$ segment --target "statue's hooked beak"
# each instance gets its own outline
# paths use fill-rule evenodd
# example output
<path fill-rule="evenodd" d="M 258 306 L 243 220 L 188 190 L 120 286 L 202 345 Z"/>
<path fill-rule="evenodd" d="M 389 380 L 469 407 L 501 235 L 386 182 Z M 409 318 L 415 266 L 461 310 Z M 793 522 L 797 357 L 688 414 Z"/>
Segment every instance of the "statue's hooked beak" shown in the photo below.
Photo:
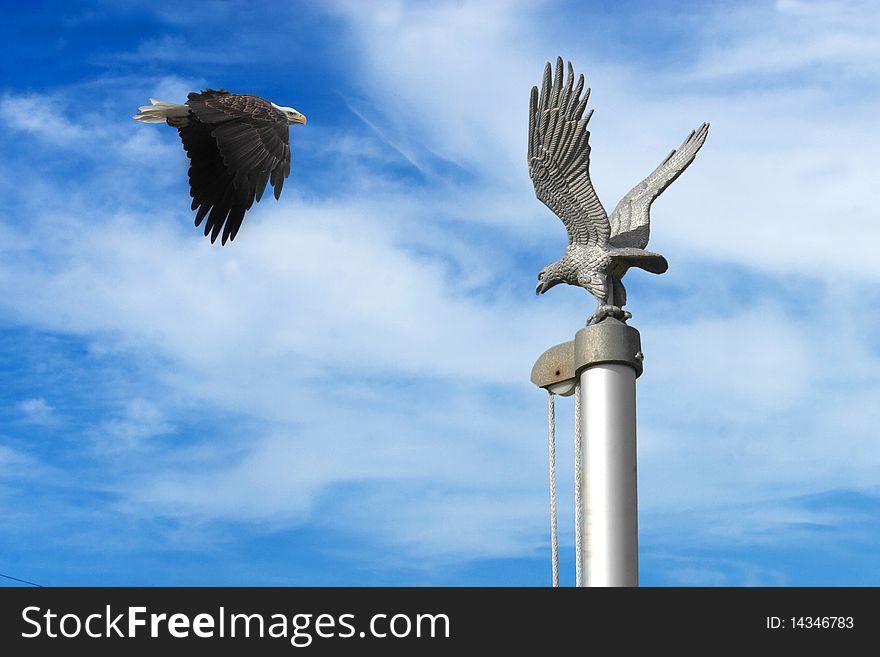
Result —
<path fill-rule="evenodd" d="M 545 282 L 539 281 L 537 284 L 535 292 L 537 296 L 538 295 L 539 295 L 546 291 L 546 286 Z"/>

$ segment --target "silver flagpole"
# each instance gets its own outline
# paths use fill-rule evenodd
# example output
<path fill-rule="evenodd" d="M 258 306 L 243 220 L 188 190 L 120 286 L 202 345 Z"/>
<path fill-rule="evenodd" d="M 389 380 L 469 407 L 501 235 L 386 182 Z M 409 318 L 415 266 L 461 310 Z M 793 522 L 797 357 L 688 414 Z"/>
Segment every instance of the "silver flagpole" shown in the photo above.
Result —
<path fill-rule="evenodd" d="M 586 587 L 638 587 L 638 518 L 636 450 L 636 379 L 642 370 L 642 357 L 638 330 L 610 317 L 578 332 L 575 342 L 575 355 L 581 405 L 581 481 L 576 483 L 586 495 L 581 495 L 583 524 L 582 554 L 576 555 L 585 565 Z"/>
<path fill-rule="evenodd" d="M 577 571 L 586 573 L 584 585 L 591 587 L 638 587 L 638 524 L 636 446 L 636 378 L 641 375 L 643 359 L 639 331 L 619 320 L 609 317 L 578 331 L 575 340 L 554 346 L 539 357 L 532 370 L 531 381 L 536 385 L 559 395 L 579 394 L 581 410 L 577 437 L 580 444 L 580 481 L 574 482 L 579 491 L 580 507 L 574 511 L 583 520 L 575 526 L 583 528 L 584 540 L 576 539 L 576 545 L 581 545 Z"/>

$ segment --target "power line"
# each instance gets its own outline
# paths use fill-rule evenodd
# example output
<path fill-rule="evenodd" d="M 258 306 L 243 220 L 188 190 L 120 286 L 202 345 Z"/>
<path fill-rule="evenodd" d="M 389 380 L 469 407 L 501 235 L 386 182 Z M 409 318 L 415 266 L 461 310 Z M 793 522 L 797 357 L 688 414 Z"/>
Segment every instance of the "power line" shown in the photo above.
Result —
<path fill-rule="evenodd" d="M 26 584 L 36 587 L 42 588 L 44 586 L 27 580 L 21 579 L 0 573 L 0 577 Z"/>

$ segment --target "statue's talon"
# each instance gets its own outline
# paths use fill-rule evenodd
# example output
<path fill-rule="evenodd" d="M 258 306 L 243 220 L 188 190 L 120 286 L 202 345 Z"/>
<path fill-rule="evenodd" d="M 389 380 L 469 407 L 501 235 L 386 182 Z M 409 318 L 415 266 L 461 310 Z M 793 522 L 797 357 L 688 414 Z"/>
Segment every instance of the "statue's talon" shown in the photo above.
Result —
<path fill-rule="evenodd" d="M 587 322 L 587 326 L 599 323 L 606 318 L 611 317 L 625 323 L 629 319 L 633 316 L 631 313 L 617 306 L 605 304 L 599 307 L 590 317 Z"/>

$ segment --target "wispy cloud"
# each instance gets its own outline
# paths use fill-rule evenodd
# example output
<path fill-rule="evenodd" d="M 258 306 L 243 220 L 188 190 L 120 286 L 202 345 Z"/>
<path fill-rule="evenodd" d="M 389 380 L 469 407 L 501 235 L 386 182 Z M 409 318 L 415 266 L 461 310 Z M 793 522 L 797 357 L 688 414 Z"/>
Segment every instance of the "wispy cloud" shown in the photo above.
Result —
<path fill-rule="evenodd" d="M 876 3 L 859 1 L 843 2 L 806 2 L 799 0 L 779 0 L 774 3 L 740 6 L 720 16 L 708 26 L 705 52 L 696 69 L 700 75 L 708 77 L 753 76 L 774 76 L 777 84 L 786 82 L 779 74 L 796 74 L 838 87 L 837 83 L 829 79 L 829 74 L 866 79 L 876 74 L 880 46 L 873 37 L 880 22 L 880 12 Z M 758 85 L 766 85 L 770 80 L 758 79 Z"/>
<path fill-rule="evenodd" d="M 132 457 L 134 453 L 144 448 L 150 439 L 170 433 L 175 429 L 166 419 L 160 407 L 154 403 L 144 399 L 132 399 L 127 402 L 120 416 L 105 420 L 89 430 L 97 450 L 104 453 L 121 454 Z"/>
<path fill-rule="evenodd" d="M 100 56 L 97 60 L 104 63 L 122 62 L 138 64 L 187 61 L 195 63 L 227 64 L 233 62 L 246 62 L 250 59 L 248 53 L 239 48 L 219 47 L 215 45 L 209 48 L 203 45 L 196 45 L 180 35 L 165 34 L 155 38 L 146 39 L 140 42 L 135 49 L 125 52 L 117 52 Z"/>
<path fill-rule="evenodd" d="M 6 93 L 0 101 L 0 118 L 6 125 L 14 130 L 29 133 L 51 143 L 67 145 L 82 141 L 88 132 L 85 128 L 71 121 L 67 118 L 72 112 L 58 97 L 34 94 L 23 96 L 17 96 Z"/>
<path fill-rule="evenodd" d="M 0 472 L 5 477 L 14 476 L 15 473 L 26 469 L 34 463 L 32 458 L 23 453 L 5 446 L 0 445 Z"/>
<path fill-rule="evenodd" d="M 29 422 L 40 425 L 45 425 L 54 423 L 56 419 L 54 413 L 54 407 L 47 402 L 43 397 L 28 399 L 19 402 L 18 407 Z"/>

